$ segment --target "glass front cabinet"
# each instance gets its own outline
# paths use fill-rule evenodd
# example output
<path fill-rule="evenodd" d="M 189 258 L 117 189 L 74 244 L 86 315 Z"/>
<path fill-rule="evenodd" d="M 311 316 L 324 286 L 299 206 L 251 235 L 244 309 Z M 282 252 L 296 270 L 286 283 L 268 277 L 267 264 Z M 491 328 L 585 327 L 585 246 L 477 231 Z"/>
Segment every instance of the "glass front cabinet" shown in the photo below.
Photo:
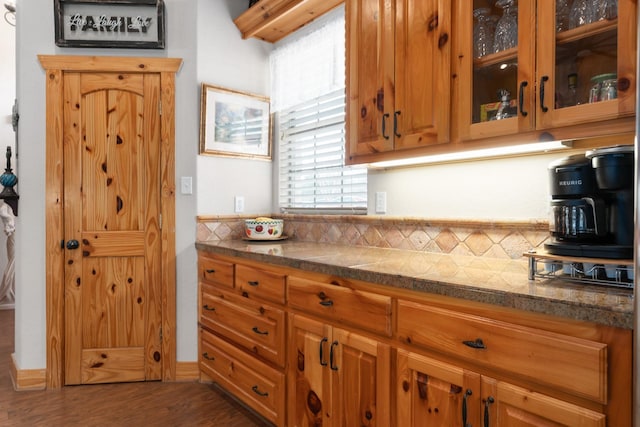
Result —
<path fill-rule="evenodd" d="M 453 140 L 468 141 L 518 134 L 526 139 L 559 139 L 595 136 L 633 131 L 636 84 L 636 0 L 457 0 L 454 4 L 454 49 L 452 57 L 453 95 Z"/>

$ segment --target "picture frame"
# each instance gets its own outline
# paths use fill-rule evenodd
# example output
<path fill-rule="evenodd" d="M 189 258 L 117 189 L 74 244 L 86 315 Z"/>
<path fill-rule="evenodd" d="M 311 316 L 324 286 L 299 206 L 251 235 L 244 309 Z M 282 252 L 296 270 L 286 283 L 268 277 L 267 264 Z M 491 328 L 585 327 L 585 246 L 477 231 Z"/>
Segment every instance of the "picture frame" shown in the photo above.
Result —
<path fill-rule="evenodd" d="M 163 49 L 165 45 L 165 13 L 164 0 L 54 0 L 55 32 L 55 44 L 60 47 L 122 48 L 155 49 Z"/>
<path fill-rule="evenodd" d="M 200 154 L 233 157 L 246 157 L 267 160 L 271 160 L 271 130 L 270 101 L 268 97 L 202 83 L 201 90 L 200 150 Z"/>

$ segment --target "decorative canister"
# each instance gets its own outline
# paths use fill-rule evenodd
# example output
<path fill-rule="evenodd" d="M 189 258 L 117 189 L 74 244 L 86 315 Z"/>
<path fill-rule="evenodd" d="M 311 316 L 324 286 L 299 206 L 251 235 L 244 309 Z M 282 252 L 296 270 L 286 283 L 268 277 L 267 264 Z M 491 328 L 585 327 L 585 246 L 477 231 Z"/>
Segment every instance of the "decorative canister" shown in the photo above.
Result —
<path fill-rule="evenodd" d="M 591 78 L 592 86 L 589 93 L 589 101 L 590 103 L 614 99 L 617 98 L 617 73 L 607 73 L 595 76 Z"/>

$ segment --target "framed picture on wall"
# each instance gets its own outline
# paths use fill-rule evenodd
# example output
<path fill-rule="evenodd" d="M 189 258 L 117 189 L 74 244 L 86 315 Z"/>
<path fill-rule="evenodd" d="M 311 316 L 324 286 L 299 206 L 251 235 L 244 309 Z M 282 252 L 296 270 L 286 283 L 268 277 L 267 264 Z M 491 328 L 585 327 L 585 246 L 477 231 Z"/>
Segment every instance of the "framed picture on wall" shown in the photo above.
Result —
<path fill-rule="evenodd" d="M 200 154 L 239 157 L 248 157 L 271 160 L 271 126 L 269 97 L 223 88 L 203 83 L 201 90 L 200 152 Z"/>
<path fill-rule="evenodd" d="M 55 26 L 55 44 L 60 47 L 126 48 L 146 48 L 161 49 L 165 47 L 165 17 L 164 0 L 54 0 Z"/>

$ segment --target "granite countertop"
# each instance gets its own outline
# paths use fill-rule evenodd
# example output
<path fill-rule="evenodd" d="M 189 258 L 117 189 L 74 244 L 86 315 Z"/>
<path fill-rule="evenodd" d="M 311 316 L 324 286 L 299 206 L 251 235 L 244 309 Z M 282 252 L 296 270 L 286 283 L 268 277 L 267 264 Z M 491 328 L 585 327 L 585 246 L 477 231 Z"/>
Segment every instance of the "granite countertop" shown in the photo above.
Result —
<path fill-rule="evenodd" d="M 427 252 L 295 241 L 296 240 L 256 242 L 241 240 L 223 240 L 219 241 L 197 241 L 196 248 L 203 251 L 242 258 L 384 285 L 496 305 L 629 329 L 633 329 L 633 290 L 604 286 L 580 284 L 556 279 L 528 279 L 528 264 L 526 259 L 514 260 L 432 253 Z"/>

